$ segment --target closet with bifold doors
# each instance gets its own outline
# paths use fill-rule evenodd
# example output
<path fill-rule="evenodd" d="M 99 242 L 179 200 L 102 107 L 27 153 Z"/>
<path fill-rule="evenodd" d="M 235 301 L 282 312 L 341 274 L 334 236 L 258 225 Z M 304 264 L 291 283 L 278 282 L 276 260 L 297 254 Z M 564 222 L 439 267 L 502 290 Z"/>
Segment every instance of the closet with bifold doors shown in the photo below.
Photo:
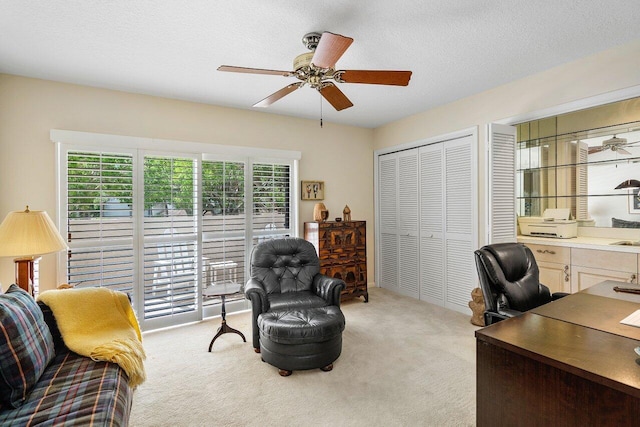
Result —
<path fill-rule="evenodd" d="M 470 130 L 406 146 L 377 151 L 376 179 L 377 183 L 376 201 L 377 209 L 376 282 L 378 286 L 415 298 L 466 313 L 471 291 L 477 282 L 473 255 L 477 240 L 477 132 L 475 128 Z"/>

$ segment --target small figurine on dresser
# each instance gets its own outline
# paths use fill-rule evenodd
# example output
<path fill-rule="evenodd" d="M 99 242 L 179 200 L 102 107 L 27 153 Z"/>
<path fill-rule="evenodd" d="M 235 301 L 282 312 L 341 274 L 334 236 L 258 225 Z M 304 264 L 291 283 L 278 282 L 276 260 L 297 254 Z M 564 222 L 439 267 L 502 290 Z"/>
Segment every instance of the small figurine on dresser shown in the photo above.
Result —
<path fill-rule="evenodd" d="M 351 221 L 351 211 L 348 205 L 345 205 L 345 207 L 343 210 L 343 217 L 344 221 Z"/>
<path fill-rule="evenodd" d="M 319 222 L 325 222 L 328 217 L 328 211 L 323 203 L 316 203 L 314 207 L 314 221 Z"/>

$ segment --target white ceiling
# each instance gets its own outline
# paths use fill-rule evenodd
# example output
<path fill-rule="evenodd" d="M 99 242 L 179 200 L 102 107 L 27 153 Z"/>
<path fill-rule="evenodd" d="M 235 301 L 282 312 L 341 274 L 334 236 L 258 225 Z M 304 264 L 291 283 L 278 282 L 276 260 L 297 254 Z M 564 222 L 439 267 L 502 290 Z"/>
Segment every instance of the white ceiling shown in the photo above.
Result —
<path fill-rule="evenodd" d="M 326 101 L 322 101 L 324 121 L 372 128 L 500 85 L 606 49 L 640 39 L 640 7 L 637 0 L 417 0 L 396 1 L 380 0 L 271 1 L 261 0 L 229 1 L 203 0 L 0 0 L 0 72 L 244 109 L 297 79 L 278 76 L 240 74 L 215 71 L 220 64 L 291 71 L 294 56 L 307 51 L 300 38 L 311 31 L 329 31 L 354 38 L 354 42 L 338 62 L 338 69 L 389 69 L 414 71 L 408 87 L 350 84 L 339 85 L 355 106 L 337 113 Z M 321 96 L 307 86 L 291 94 L 262 111 L 305 118 L 319 119 Z"/>

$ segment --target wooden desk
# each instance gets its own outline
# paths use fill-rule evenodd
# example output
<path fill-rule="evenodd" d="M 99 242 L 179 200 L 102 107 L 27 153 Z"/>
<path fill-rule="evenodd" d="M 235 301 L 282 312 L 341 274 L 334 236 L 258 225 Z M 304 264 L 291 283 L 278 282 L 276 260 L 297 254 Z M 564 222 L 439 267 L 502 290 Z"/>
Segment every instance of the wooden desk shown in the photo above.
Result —
<path fill-rule="evenodd" d="M 633 349 L 640 344 L 640 328 L 618 324 L 620 320 L 640 308 L 640 295 L 618 294 L 612 291 L 613 285 L 628 286 L 617 282 L 604 282 L 577 294 L 570 295 L 512 319 L 506 320 L 477 331 L 477 426 L 557 426 L 609 426 L 638 425 L 640 421 L 640 363 Z"/>

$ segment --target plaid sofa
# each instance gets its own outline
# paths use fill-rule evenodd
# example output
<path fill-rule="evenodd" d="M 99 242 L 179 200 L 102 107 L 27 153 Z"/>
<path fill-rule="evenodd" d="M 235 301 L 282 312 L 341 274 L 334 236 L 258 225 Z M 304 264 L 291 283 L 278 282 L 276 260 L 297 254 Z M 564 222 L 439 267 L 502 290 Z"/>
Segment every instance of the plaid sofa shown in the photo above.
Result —
<path fill-rule="evenodd" d="M 4 406 L 0 408 L 0 425 L 23 426 L 127 426 L 132 402 L 133 390 L 129 387 L 127 375 L 118 365 L 106 362 L 97 362 L 70 351 L 64 345 L 52 314 L 47 306 L 39 302 L 45 320 L 51 332 L 55 346 L 55 357 L 47 366 L 24 403 L 16 408 Z"/>

